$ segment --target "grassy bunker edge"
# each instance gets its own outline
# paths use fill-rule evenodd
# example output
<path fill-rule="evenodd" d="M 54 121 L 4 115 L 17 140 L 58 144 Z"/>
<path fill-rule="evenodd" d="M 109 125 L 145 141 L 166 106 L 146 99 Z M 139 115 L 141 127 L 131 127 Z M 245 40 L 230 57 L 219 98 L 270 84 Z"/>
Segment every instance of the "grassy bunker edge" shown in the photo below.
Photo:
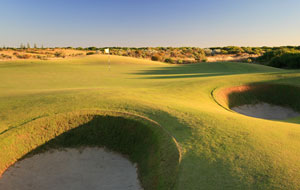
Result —
<path fill-rule="evenodd" d="M 175 139 L 169 134 L 157 123 L 149 119 L 139 116 L 127 113 L 92 111 L 81 111 L 69 113 L 59 114 L 49 117 L 39 119 L 31 122 L 21 127 L 10 130 L 1 135 L 0 144 L 0 175 L 10 166 L 20 159 L 55 148 L 71 148 L 87 146 L 102 147 L 127 155 L 130 160 L 138 164 L 138 171 L 139 178 L 144 189 L 172 189 L 177 179 L 179 166 L 181 160 L 179 147 Z"/>
<path fill-rule="evenodd" d="M 300 87 L 284 84 L 259 83 L 252 84 L 248 84 L 240 86 L 236 86 L 232 87 L 219 89 L 213 93 L 214 98 L 218 104 L 225 108 L 229 110 L 234 107 L 249 104 L 254 104 L 263 102 L 275 105 L 292 108 L 294 110 L 300 112 Z"/>

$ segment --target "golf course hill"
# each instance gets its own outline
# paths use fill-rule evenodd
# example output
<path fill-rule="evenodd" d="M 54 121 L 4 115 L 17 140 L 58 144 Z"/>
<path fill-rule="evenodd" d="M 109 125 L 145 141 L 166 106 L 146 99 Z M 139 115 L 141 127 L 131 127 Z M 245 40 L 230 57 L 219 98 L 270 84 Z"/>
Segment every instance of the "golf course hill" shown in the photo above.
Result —
<path fill-rule="evenodd" d="M 108 55 L 91 55 L 84 57 L 75 57 L 63 59 L 43 60 L 35 59 L 0 61 L 0 177 L 0 189 L 7 186 L 4 179 L 10 170 L 19 163 L 52 151 L 91 148 L 101 148 L 121 155 L 136 166 L 138 179 L 142 188 L 146 190 L 162 189 L 189 190 L 197 189 L 212 190 L 220 189 L 229 190 L 300 190 L 300 115 L 300 72 L 296 70 L 287 70 L 249 63 L 220 62 L 189 64 L 170 64 L 134 58 Z M 265 113 L 269 105 L 273 111 L 274 106 L 280 110 L 279 115 L 285 114 L 289 116 L 282 118 L 262 117 L 247 114 L 253 109 L 261 109 L 250 113 Z M 294 114 L 286 114 L 285 110 L 291 110 Z M 249 109 L 245 112 L 239 112 L 242 108 Z M 36 187 L 33 180 L 31 184 L 33 189 Z"/>

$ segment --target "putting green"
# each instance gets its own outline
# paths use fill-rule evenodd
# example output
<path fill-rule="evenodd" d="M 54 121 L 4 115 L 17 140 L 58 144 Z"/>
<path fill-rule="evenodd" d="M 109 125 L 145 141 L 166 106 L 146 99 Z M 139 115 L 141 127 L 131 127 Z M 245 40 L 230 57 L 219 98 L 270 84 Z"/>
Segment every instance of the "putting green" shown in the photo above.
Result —
<path fill-rule="evenodd" d="M 116 145 L 109 148 L 122 152 L 125 149 L 132 160 L 139 159 L 139 173 L 144 189 L 151 189 L 300 189 L 300 167 L 300 117 L 280 122 L 248 117 L 231 111 L 225 98 L 217 94 L 222 91 L 231 87 L 260 83 L 300 86 L 300 75 L 298 71 L 278 69 L 254 64 L 234 63 L 204 63 L 188 65 L 172 65 L 125 57 L 111 56 L 111 69 L 107 64 L 107 56 L 94 55 L 83 58 L 42 61 L 35 60 L 0 62 L 0 167 L 2 171 L 21 157 L 44 150 L 48 147 L 74 146 L 87 145 L 91 146 Z M 132 117 L 123 113 L 130 113 L 137 122 L 134 128 L 140 129 L 132 137 L 139 137 L 139 134 L 153 134 L 146 138 L 141 138 L 139 142 L 144 149 L 137 146 L 119 146 L 125 144 L 106 141 L 95 144 L 84 136 L 92 131 L 80 127 L 100 113 L 110 118 L 109 122 L 99 128 L 107 129 L 113 123 L 118 127 L 113 129 L 122 129 L 122 119 L 132 121 Z M 115 139 L 122 139 L 129 144 L 134 144 L 131 138 L 120 135 Z M 97 134 L 100 139 L 108 137 L 109 130 L 104 130 L 106 135 Z M 137 150 L 155 152 L 154 154 L 139 152 Z M 64 143 L 61 139 L 69 139 L 69 143 Z M 300 105 L 297 99 L 292 104 Z M 113 130 L 116 136 L 119 130 Z M 74 131 L 78 131 L 74 135 L 70 135 Z M 126 147 L 136 147 L 127 150 Z M 150 140 L 143 143 L 143 139 Z M 82 112 L 84 117 L 79 116 Z"/>

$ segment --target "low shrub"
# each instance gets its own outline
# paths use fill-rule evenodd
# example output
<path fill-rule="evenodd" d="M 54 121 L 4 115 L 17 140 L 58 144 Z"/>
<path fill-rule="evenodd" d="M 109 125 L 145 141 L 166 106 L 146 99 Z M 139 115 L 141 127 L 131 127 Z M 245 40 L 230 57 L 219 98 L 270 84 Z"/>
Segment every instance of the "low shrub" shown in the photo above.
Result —
<path fill-rule="evenodd" d="M 85 54 L 81 53 L 78 53 L 73 56 L 83 56 Z"/>
<path fill-rule="evenodd" d="M 12 57 L 12 56 L 4 54 L 0 54 L 0 59 L 11 59 Z"/>
<path fill-rule="evenodd" d="M 186 64 L 190 64 L 195 63 L 195 61 L 189 60 L 183 60 L 183 62 L 181 63 Z"/>
<path fill-rule="evenodd" d="M 91 55 L 95 54 L 95 52 L 87 52 L 86 55 Z"/>
<path fill-rule="evenodd" d="M 99 48 L 94 47 L 89 47 L 85 49 L 95 51 Z"/>
<path fill-rule="evenodd" d="M 248 63 L 252 63 L 254 61 L 250 58 L 249 58 L 245 61 Z"/>
<path fill-rule="evenodd" d="M 153 55 L 151 58 L 152 61 L 162 61 L 163 58 L 159 55 Z"/>
<path fill-rule="evenodd" d="M 15 56 L 20 59 L 28 59 L 32 57 L 30 54 L 24 54 L 14 53 Z"/>
<path fill-rule="evenodd" d="M 166 58 L 164 62 L 173 64 L 177 63 L 175 62 L 177 61 L 171 58 L 167 58 L 167 60 Z"/>
<path fill-rule="evenodd" d="M 235 54 L 244 53 L 244 51 L 241 47 L 235 46 L 226 46 L 228 47 L 223 47 L 223 50 L 227 51 L 227 53 L 231 54 Z"/>
<path fill-rule="evenodd" d="M 300 67 L 300 53 L 286 53 L 280 56 L 276 57 L 275 57 L 272 59 L 268 65 L 274 67 L 282 68 L 293 69 L 299 69 Z"/>
<path fill-rule="evenodd" d="M 60 57 L 65 58 L 65 54 L 62 52 L 55 52 L 54 55 L 56 57 Z"/>
<path fill-rule="evenodd" d="M 284 48 L 280 48 L 278 49 L 277 49 L 265 52 L 263 55 L 257 58 L 257 61 L 263 63 L 267 63 L 269 62 L 276 57 L 279 57 L 285 54 L 290 53 L 300 53 L 299 51 L 292 49 Z"/>
<path fill-rule="evenodd" d="M 43 56 L 37 55 L 36 58 L 42 60 L 47 60 L 47 56 Z"/>
<path fill-rule="evenodd" d="M 177 64 L 183 64 L 184 63 L 183 60 L 177 60 Z"/>

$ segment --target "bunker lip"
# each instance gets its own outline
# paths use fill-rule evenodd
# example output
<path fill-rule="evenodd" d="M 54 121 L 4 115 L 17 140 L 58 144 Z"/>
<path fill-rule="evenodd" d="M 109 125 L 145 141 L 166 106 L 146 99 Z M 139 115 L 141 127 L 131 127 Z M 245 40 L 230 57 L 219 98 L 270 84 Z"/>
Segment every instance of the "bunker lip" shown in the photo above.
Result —
<path fill-rule="evenodd" d="M 85 189 L 90 190 L 95 189 L 112 190 L 110 189 L 123 190 L 129 189 L 136 190 L 141 189 L 137 174 L 137 169 L 134 164 L 133 164 L 123 156 L 114 152 L 109 152 L 102 148 L 94 148 L 87 147 L 79 149 L 75 149 L 53 150 L 27 158 L 18 162 L 7 170 L 2 177 L 0 181 L 0 189 L 22 189 L 26 190 L 51 189 Z"/>
<path fill-rule="evenodd" d="M 258 118 L 274 120 L 283 120 L 295 117 L 300 116 L 300 96 L 299 98 L 300 91 L 299 87 L 283 84 L 259 83 L 251 84 L 231 87 L 219 90 L 213 94 L 215 100 L 218 104 L 226 109 L 234 111 L 239 113 L 245 115 Z"/>
<path fill-rule="evenodd" d="M 53 149 L 89 147 L 107 148 L 107 149 L 127 156 L 130 161 L 138 164 L 138 175 L 143 189 L 173 189 L 178 176 L 179 165 L 181 160 L 180 148 L 175 139 L 162 127 L 157 123 L 145 117 L 134 114 L 110 111 L 88 110 L 83 110 L 74 112 L 64 113 L 38 119 L 24 125 L 24 126 L 10 130 L 5 133 L 6 137 L 14 140 L 0 143 L 0 159 L 0 177 L 9 167 L 17 162 L 17 160 L 22 160 L 35 155 L 46 152 Z"/>

